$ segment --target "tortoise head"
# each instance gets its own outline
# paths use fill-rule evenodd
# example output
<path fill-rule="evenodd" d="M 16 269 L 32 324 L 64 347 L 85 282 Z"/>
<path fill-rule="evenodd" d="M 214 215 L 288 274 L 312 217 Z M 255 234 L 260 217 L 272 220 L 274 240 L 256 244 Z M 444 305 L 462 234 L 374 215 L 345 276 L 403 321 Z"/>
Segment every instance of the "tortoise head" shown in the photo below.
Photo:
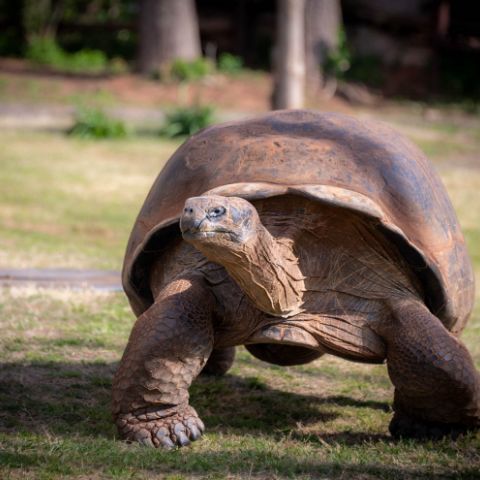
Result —
<path fill-rule="evenodd" d="M 261 224 L 257 211 L 251 203 L 239 197 L 227 197 L 215 195 L 206 195 L 187 199 L 180 221 L 180 227 L 185 240 L 201 250 L 222 249 L 236 250 L 246 243 L 255 233 Z"/>
<path fill-rule="evenodd" d="M 210 261 L 222 265 L 259 310 L 283 317 L 297 314 L 300 310 L 304 288 L 303 275 L 299 268 L 297 259 L 289 248 L 278 243 L 261 222 L 258 212 L 252 204 L 242 198 L 208 195 L 187 199 L 180 222 L 180 226 L 184 240 L 190 243 L 207 257 Z"/>

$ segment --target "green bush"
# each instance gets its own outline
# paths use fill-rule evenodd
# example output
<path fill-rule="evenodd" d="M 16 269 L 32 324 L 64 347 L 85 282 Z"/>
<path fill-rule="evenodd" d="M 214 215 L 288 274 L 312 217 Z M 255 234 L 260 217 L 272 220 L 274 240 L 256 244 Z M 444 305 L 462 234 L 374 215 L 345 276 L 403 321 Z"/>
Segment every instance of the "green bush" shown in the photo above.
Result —
<path fill-rule="evenodd" d="M 66 54 L 65 59 L 65 69 L 77 73 L 85 72 L 92 73 L 100 73 L 108 69 L 108 61 L 104 53 L 98 50 L 91 50 L 84 49 L 70 54 Z"/>
<path fill-rule="evenodd" d="M 326 73 L 332 76 L 344 80 L 346 72 L 350 69 L 351 63 L 351 54 L 347 44 L 346 35 L 344 29 L 340 29 L 338 33 L 338 43 L 337 48 L 329 53 L 326 61 L 324 67 Z"/>
<path fill-rule="evenodd" d="M 53 38 L 47 37 L 34 36 L 29 42 L 25 56 L 28 59 L 36 63 L 44 65 L 55 66 L 63 64 L 65 60 L 65 53 Z"/>
<path fill-rule="evenodd" d="M 212 107 L 208 106 L 198 106 L 183 107 L 179 107 L 167 114 L 165 120 L 164 124 L 160 131 L 160 135 L 172 138 L 191 135 L 201 129 L 211 125 L 214 121 L 214 111 Z"/>
<path fill-rule="evenodd" d="M 68 132 L 69 135 L 81 138 L 88 139 L 119 138 L 125 138 L 128 134 L 128 130 L 123 121 L 111 118 L 100 109 L 94 108 L 82 108 L 77 111 L 75 118 L 75 122 L 73 126 Z"/>
<path fill-rule="evenodd" d="M 181 81 L 190 81 L 200 79 L 213 72 L 214 68 L 210 60 L 203 58 L 199 58 L 195 60 L 189 61 L 178 59 L 173 61 L 170 68 L 170 75 L 174 78 Z"/>
<path fill-rule="evenodd" d="M 219 56 L 217 66 L 219 71 L 224 73 L 233 75 L 241 72 L 244 66 L 242 58 L 229 53 L 223 53 Z"/>
<path fill-rule="evenodd" d="M 58 70 L 76 73 L 99 73 L 107 70 L 109 66 L 108 60 L 103 52 L 96 50 L 83 49 L 74 53 L 65 52 L 57 43 L 54 38 L 37 36 L 30 40 L 25 56 L 31 61 L 41 65 L 46 65 Z"/>

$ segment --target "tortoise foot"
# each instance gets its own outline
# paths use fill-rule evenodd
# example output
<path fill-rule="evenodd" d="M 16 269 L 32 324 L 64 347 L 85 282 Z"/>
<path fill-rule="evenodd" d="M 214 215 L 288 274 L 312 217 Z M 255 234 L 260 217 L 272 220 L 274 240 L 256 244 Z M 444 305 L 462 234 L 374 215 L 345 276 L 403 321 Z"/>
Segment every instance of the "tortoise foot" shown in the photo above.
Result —
<path fill-rule="evenodd" d="M 130 442 L 138 442 L 146 446 L 167 449 L 171 449 L 188 445 L 193 441 L 198 440 L 203 433 L 205 428 L 203 423 L 192 406 L 186 405 L 187 406 L 161 410 L 145 409 L 138 411 L 133 414 L 122 414 L 117 417 L 116 422 L 120 435 L 124 439 Z"/>
<path fill-rule="evenodd" d="M 430 422 L 417 419 L 405 414 L 396 412 L 389 425 L 389 431 L 394 438 L 400 438 L 424 440 L 438 440 L 446 437 L 454 439 L 465 433 L 475 428 L 459 424 L 451 424 L 435 422 Z"/>

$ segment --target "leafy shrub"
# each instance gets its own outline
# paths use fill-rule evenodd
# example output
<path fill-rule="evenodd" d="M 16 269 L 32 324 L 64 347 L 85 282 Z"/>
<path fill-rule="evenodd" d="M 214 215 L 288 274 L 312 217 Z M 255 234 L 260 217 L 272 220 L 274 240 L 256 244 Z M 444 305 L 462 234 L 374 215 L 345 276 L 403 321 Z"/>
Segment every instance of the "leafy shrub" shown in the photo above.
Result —
<path fill-rule="evenodd" d="M 241 72 L 243 68 L 243 61 L 241 57 L 228 53 L 223 53 L 219 56 L 217 66 L 219 71 L 228 74 L 237 74 Z"/>
<path fill-rule="evenodd" d="M 108 61 L 104 53 L 98 50 L 91 50 L 83 49 L 77 52 L 69 54 L 66 54 L 64 63 L 65 69 L 77 73 L 84 72 L 95 73 L 99 73 L 108 69 Z"/>
<path fill-rule="evenodd" d="M 46 65 L 58 70 L 76 73 L 86 72 L 89 73 L 99 73 L 108 69 L 108 61 L 104 53 L 98 50 L 83 49 L 74 53 L 65 52 L 52 37 L 46 37 L 36 36 L 31 39 L 27 48 L 26 54 L 26 58 L 40 65 Z"/>
<path fill-rule="evenodd" d="M 100 109 L 92 108 L 84 108 L 77 111 L 74 125 L 68 132 L 68 134 L 76 137 L 87 139 L 119 138 L 123 138 L 128 135 L 128 131 L 125 125 L 121 120 L 113 119 L 105 114 L 105 112 Z"/>
<path fill-rule="evenodd" d="M 327 73 L 334 77 L 342 79 L 345 77 L 345 73 L 350 69 L 351 63 L 351 54 L 347 44 L 346 35 L 344 30 L 340 29 L 338 33 L 338 43 L 337 48 L 329 53 L 324 67 L 326 72 Z"/>
<path fill-rule="evenodd" d="M 169 138 L 191 135 L 201 129 L 211 125 L 214 121 L 214 111 L 212 107 L 196 105 L 197 106 L 184 107 L 180 107 L 173 110 L 166 115 L 164 124 L 160 131 L 160 134 Z"/>
<path fill-rule="evenodd" d="M 170 68 L 170 75 L 174 78 L 181 81 L 190 81 L 202 78 L 213 72 L 213 66 L 211 61 L 205 58 L 199 58 L 192 61 L 188 61 L 179 59 L 173 61 Z"/>
<path fill-rule="evenodd" d="M 57 66 L 64 62 L 65 53 L 55 41 L 53 38 L 36 36 L 29 41 L 25 57 L 36 63 L 44 65 Z"/>

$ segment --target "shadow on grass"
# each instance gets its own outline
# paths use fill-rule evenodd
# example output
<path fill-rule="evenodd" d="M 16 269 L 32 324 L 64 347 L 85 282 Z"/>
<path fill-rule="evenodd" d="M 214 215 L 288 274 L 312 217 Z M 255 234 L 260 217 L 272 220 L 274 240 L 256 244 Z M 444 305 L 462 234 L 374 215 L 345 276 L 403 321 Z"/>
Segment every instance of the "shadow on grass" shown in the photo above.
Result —
<path fill-rule="evenodd" d="M 106 436 L 113 436 L 114 432 L 109 409 L 110 399 L 111 379 L 118 364 L 94 362 L 81 362 L 77 363 L 51 362 L 13 363 L 0 363 L 0 430 L 42 433 L 49 432 L 57 434 L 82 434 Z"/>
<path fill-rule="evenodd" d="M 205 421 L 210 433 L 218 433 L 222 447 L 211 450 L 202 442 L 192 448 L 174 452 L 157 451 L 114 441 L 115 432 L 110 415 L 111 379 L 118 363 L 76 362 L 33 362 L 29 364 L 11 362 L 0 364 L 0 434 L 13 434 L 0 453 L 0 465 L 14 469 L 47 469 L 49 473 L 67 475 L 75 471 L 76 465 L 82 465 L 82 473 L 114 472 L 118 478 L 131 477 L 133 471 L 192 474 L 222 475 L 227 474 L 272 476 L 276 478 L 295 478 L 300 475 L 340 478 L 431 478 L 431 473 L 422 467 L 409 469 L 389 462 L 389 455 L 398 455 L 398 449 L 415 449 L 414 445 L 396 443 L 386 435 L 354 431 L 314 435 L 298 434 L 297 424 L 322 423 L 335 419 L 341 412 L 341 406 L 385 411 L 389 406 L 380 402 L 356 400 L 345 396 L 320 397 L 286 392 L 270 388 L 256 377 L 246 378 L 230 375 L 220 378 L 200 377 L 191 388 L 191 401 Z M 55 448 L 41 444 L 37 450 L 31 450 L 32 441 L 22 433 L 59 437 Z M 471 478 L 475 471 L 466 462 L 451 475 L 448 470 L 438 478 Z M 279 441 L 289 448 L 271 448 Z M 297 441 L 290 444 L 288 438 Z M 440 447 L 430 446 L 434 451 Z M 382 454 L 375 453 L 379 447 Z"/>
<path fill-rule="evenodd" d="M 49 432 L 56 434 L 81 434 L 112 438 L 115 434 L 110 413 L 111 380 L 118 364 L 93 362 L 33 362 L 28 364 L 11 362 L 0 364 L 0 429 L 4 431 Z M 270 388 L 256 377 L 242 377 L 227 375 L 220 378 L 200 376 L 190 388 L 191 401 L 211 431 L 216 431 L 225 434 L 260 434 L 276 439 L 284 436 L 296 428 L 298 422 L 303 425 L 334 420 L 340 414 L 337 408 L 342 406 L 388 410 L 388 405 L 382 402 L 362 401 L 343 396 L 320 397 L 287 392 Z M 370 437 L 358 436 L 359 443 Z"/>

